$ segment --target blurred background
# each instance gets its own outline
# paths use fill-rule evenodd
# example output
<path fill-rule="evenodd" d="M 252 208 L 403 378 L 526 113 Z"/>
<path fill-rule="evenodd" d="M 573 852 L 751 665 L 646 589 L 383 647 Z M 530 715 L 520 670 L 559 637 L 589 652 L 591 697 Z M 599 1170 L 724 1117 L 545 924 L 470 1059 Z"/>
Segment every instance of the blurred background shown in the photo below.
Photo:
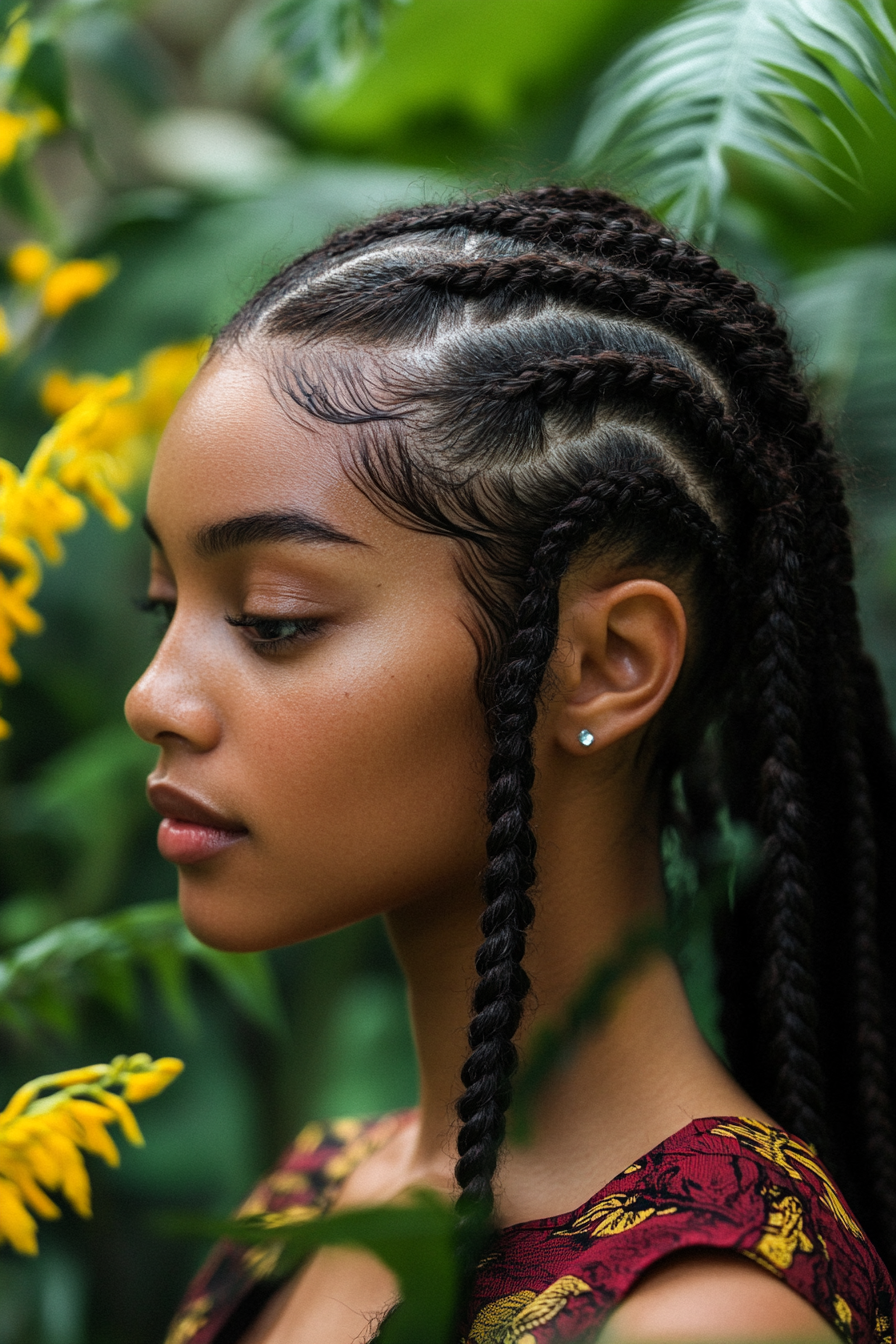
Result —
<path fill-rule="evenodd" d="M 279 266 L 338 226 L 394 205 L 550 180 L 610 184 L 639 198 L 757 283 L 784 311 L 819 401 L 850 464 L 866 635 L 896 692 L 896 119 L 896 0 L 639 0 L 174 0 L 57 0 L 29 11 L 34 46 L 21 83 L 0 73 L 0 92 L 53 106 L 59 127 L 0 161 L 0 255 L 37 236 L 62 255 L 118 258 L 117 279 L 32 340 L 21 356 L 0 361 L 0 455 L 22 465 L 48 423 L 37 394 L 48 369 L 115 374 L 153 347 L 211 333 Z M 41 1256 L 32 1262 L 0 1249 L 0 1344 L 148 1344 L 159 1339 L 203 1247 L 165 1235 L 157 1219 L 166 1210 L 228 1211 L 307 1118 L 374 1112 L 414 1103 L 415 1071 L 400 979 L 378 923 L 259 959 L 203 957 L 171 917 L 176 875 L 158 858 L 142 785 L 154 753 L 128 735 L 120 710 L 125 692 L 151 656 L 158 631 L 132 604 L 144 590 L 148 548 L 136 529 L 114 534 L 96 517 L 67 543 L 67 563 L 50 571 L 37 601 L 47 632 L 16 646 L 24 677 L 2 700 L 14 732 L 0 749 L 0 1101 L 35 1074 L 139 1049 L 185 1059 L 185 1076 L 141 1115 L 148 1148 L 128 1151 L 114 1173 L 95 1164 L 95 1219 L 41 1226 Z M 692 892 L 693 931 L 684 966 L 705 1031 L 714 1036 L 711 950 L 698 893 Z M 5 5 L 8 23 L 25 12 Z"/>

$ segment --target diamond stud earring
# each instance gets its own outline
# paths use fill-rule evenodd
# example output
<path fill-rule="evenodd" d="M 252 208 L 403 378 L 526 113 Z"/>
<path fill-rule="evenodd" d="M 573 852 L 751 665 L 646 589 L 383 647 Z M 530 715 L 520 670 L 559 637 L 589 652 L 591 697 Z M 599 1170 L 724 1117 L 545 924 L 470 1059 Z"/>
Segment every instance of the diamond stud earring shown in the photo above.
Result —
<path fill-rule="evenodd" d="M 579 742 L 585 747 L 588 747 L 592 745 L 595 739 L 593 733 L 587 729 L 584 729 L 579 732 L 578 737 Z"/>

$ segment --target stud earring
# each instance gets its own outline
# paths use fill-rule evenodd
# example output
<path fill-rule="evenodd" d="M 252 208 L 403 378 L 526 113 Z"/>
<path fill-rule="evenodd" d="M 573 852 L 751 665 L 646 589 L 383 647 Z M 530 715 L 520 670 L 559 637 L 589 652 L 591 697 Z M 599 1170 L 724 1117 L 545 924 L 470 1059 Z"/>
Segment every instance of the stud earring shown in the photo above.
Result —
<path fill-rule="evenodd" d="M 582 746 L 586 747 L 590 747 L 593 743 L 595 739 L 593 733 L 587 729 L 582 729 L 578 735 L 578 739 Z"/>

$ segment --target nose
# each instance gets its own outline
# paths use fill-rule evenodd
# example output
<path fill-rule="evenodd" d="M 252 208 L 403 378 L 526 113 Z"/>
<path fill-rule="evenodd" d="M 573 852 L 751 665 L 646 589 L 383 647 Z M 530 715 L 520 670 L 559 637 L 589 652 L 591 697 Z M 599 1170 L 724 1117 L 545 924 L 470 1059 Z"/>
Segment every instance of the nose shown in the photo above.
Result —
<path fill-rule="evenodd" d="M 172 625 L 150 665 L 129 692 L 125 702 L 125 716 L 131 729 L 144 740 L 160 747 L 179 747 L 194 752 L 207 752 L 214 748 L 221 736 L 221 721 L 202 673 L 202 663 L 189 662 L 184 658 Z"/>

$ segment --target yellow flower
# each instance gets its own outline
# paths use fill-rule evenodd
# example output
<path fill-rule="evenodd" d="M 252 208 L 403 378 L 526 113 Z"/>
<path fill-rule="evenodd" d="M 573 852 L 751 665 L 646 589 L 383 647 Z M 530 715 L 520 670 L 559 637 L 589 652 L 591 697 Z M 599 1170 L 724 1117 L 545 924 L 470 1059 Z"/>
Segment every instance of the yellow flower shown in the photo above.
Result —
<path fill-rule="evenodd" d="M 0 106 L 0 171 L 8 166 L 14 158 L 21 144 L 25 141 L 32 141 L 54 133 L 60 129 L 62 124 L 57 114 L 50 107 L 40 107 L 31 111 L 17 112 Z"/>
<path fill-rule="evenodd" d="M 183 1068 L 180 1060 L 165 1058 L 154 1061 L 145 1053 L 37 1079 L 19 1089 L 0 1116 L 0 1244 L 5 1241 L 22 1254 L 37 1254 L 37 1225 L 34 1214 L 44 1218 L 60 1217 L 60 1210 L 46 1192 L 59 1192 L 82 1218 L 91 1216 L 90 1183 L 82 1152 L 97 1155 L 114 1167 L 120 1162 L 118 1150 L 107 1129 L 116 1120 L 129 1142 L 142 1145 L 143 1139 L 128 1102 L 142 1100 L 163 1090 Z"/>
<path fill-rule="evenodd" d="M 176 1058 L 164 1057 L 152 1062 L 147 1056 L 147 1067 L 142 1070 L 136 1070 L 130 1075 L 123 1094 L 125 1102 L 133 1103 L 142 1101 L 156 1095 L 167 1087 L 171 1081 L 180 1074 L 183 1068 L 183 1062 Z"/>
<path fill-rule="evenodd" d="M 11 15 L 6 39 L 0 46 L 0 70 L 9 75 L 17 73 L 24 65 L 31 50 L 31 30 L 29 22 L 25 18 L 18 17 L 24 9 L 23 5 Z"/>
<path fill-rule="evenodd" d="M 44 284 L 41 299 L 42 310 L 46 316 L 55 319 L 60 317 L 76 304 L 95 295 L 113 279 L 117 272 L 117 264 L 109 260 L 75 259 L 63 263 L 50 272 Z"/>
<path fill-rule="evenodd" d="M 120 497 L 148 465 L 154 442 L 198 367 L 209 343 L 204 340 L 160 349 L 145 357 L 134 375 L 125 372 L 109 379 L 94 374 L 76 378 L 58 370 L 49 375 L 42 388 L 42 401 L 47 411 L 57 417 L 22 471 L 0 458 L 0 565 L 12 572 L 9 577 L 0 569 L 0 679 L 14 681 L 20 672 L 9 650 L 19 633 L 38 633 L 43 623 L 29 603 L 42 582 L 40 557 L 53 564 L 63 560 L 62 534 L 80 527 L 86 519 L 85 499 L 94 505 L 113 526 L 125 527 L 131 518 Z M 9 726 L 0 719 L 0 738 L 8 736 Z M 136 1085 L 139 1092 L 148 1086 L 145 1080 Z"/>
<path fill-rule="evenodd" d="M 12 338 L 5 311 L 0 305 L 0 356 L 6 354 L 12 345 Z"/>
<path fill-rule="evenodd" d="M 0 169 L 6 168 L 15 156 L 21 142 L 28 134 L 31 128 L 30 117 L 12 112 L 5 108 L 0 108 Z"/>
<path fill-rule="evenodd" d="M 55 263 L 55 258 L 50 250 L 38 242 L 31 241 L 20 244 L 10 253 L 7 263 L 10 275 L 15 282 L 21 285 L 33 285 L 44 279 Z"/>
<path fill-rule="evenodd" d="M 139 396 L 146 429 L 159 432 L 163 429 L 180 398 L 197 372 L 210 344 L 208 337 L 200 340 L 161 348 L 152 352 L 142 361 L 138 373 Z"/>
<path fill-rule="evenodd" d="M 57 418 L 70 410 L 91 393 L 98 391 L 106 385 L 109 380 L 97 375 L 86 375 L 79 378 L 71 378 L 64 370 L 53 370 L 45 379 L 41 389 L 41 403 L 47 412 Z"/>

